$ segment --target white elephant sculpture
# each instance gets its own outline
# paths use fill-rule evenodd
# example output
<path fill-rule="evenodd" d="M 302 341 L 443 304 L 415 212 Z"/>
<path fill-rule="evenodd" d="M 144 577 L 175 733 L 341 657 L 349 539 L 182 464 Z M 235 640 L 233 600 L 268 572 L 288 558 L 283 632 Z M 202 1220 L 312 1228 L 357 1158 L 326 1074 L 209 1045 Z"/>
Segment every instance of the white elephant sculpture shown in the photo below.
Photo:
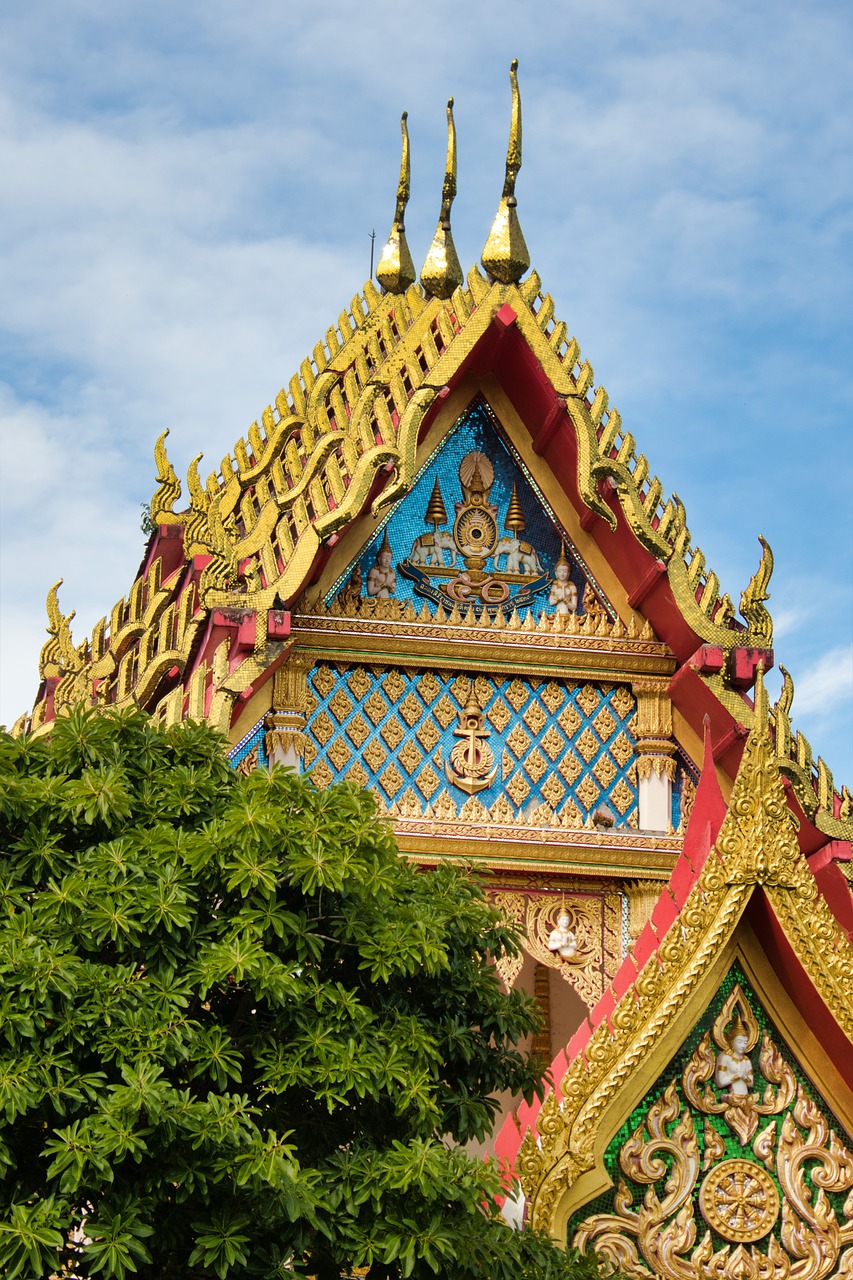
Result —
<path fill-rule="evenodd" d="M 451 533 L 445 530 L 436 530 L 424 534 L 418 537 L 413 544 L 408 559 L 411 564 L 421 566 L 446 567 L 456 567 L 456 547 Z M 443 555 L 444 549 L 450 553 L 450 561 L 449 566 L 445 566 Z"/>
<path fill-rule="evenodd" d="M 537 553 L 531 544 L 520 541 L 512 535 L 500 538 L 493 553 L 496 567 L 498 564 L 498 558 L 502 555 L 506 556 L 503 572 L 531 575 L 542 572 Z"/>

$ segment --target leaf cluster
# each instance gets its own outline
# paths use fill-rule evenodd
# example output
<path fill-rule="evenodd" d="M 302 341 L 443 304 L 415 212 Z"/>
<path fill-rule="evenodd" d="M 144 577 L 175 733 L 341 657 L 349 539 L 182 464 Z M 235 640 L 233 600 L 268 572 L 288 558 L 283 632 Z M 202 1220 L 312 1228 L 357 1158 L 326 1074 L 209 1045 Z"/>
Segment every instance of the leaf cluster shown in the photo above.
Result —
<path fill-rule="evenodd" d="M 594 1264 L 571 1258 L 535 1234 L 509 1232 L 492 1207 L 501 1185 L 494 1163 L 474 1160 L 458 1145 L 488 1135 L 500 1092 L 541 1093 L 541 1079 L 516 1045 L 537 1023 L 526 997 L 501 991 L 491 958 L 519 946 L 470 877 L 446 867 L 424 875 L 400 858 L 370 796 L 345 785 L 322 791 L 284 769 L 237 777 L 224 759 L 222 740 L 204 725 L 186 724 L 163 731 L 140 712 L 109 714 L 75 711 L 57 721 L 49 740 L 0 736 L 0 1174 L 2 1178 L 0 1269 L 8 1278 L 48 1276 L 62 1266 L 77 1276 L 181 1278 L 310 1274 L 326 1280 L 365 1266 L 372 1277 L 569 1277 Z"/>

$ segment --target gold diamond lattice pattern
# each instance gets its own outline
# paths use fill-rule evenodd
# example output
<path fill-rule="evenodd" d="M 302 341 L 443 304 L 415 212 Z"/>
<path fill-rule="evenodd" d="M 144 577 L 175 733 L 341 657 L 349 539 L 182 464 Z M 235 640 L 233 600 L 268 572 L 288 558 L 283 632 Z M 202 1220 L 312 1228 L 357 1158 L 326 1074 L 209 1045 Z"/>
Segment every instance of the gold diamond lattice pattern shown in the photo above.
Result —
<path fill-rule="evenodd" d="M 500 802 L 531 814 L 538 806 L 582 823 L 600 802 L 608 803 L 619 825 L 636 826 L 637 789 L 632 722 L 637 706 L 624 686 L 566 683 L 453 672 L 323 663 L 308 676 L 316 704 L 307 717 L 305 737 L 314 755 L 314 776 L 324 785 L 337 779 L 360 777 L 388 805 L 410 778 L 438 822 L 441 813 L 461 813 L 471 796 L 454 781 L 458 775 L 449 760 L 452 749 L 460 744 L 461 712 L 472 692 L 482 713 L 479 739 L 497 765 L 493 778 L 475 798 L 485 812 Z M 478 808 L 469 803 L 460 819 L 466 821 Z"/>

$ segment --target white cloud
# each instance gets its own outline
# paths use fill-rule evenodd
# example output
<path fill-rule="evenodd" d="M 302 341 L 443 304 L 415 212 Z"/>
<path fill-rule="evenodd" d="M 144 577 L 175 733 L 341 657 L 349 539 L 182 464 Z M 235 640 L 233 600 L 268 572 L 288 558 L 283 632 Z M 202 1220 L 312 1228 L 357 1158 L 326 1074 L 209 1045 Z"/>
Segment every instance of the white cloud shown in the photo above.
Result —
<path fill-rule="evenodd" d="M 846 704 L 853 700 L 853 645 L 835 647 L 824 654 L 795 681 L 794 713 L 800 715 L 817 715 L 833 713 L 843 713 Z"/>

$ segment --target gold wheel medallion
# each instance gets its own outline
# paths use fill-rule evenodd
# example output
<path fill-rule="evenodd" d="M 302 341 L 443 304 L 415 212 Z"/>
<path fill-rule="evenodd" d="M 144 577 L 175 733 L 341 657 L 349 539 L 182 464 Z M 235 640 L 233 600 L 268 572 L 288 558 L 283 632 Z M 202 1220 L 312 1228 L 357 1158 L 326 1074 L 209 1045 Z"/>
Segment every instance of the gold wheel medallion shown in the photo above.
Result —
<path fill-rule="evenodd" d="M 763 1168 L 745 1159 L 728 1159 L 712 1169 L 704 1180 L 699 1197 L 699 1206 L 706 1221 L 712 1229 L 725 1239 L 733 1242 L 748 1243 L 759 1240 L 769 1232 L 777 1220 L 780 1208 L 779 1194 L 773 1180 Z"/>

